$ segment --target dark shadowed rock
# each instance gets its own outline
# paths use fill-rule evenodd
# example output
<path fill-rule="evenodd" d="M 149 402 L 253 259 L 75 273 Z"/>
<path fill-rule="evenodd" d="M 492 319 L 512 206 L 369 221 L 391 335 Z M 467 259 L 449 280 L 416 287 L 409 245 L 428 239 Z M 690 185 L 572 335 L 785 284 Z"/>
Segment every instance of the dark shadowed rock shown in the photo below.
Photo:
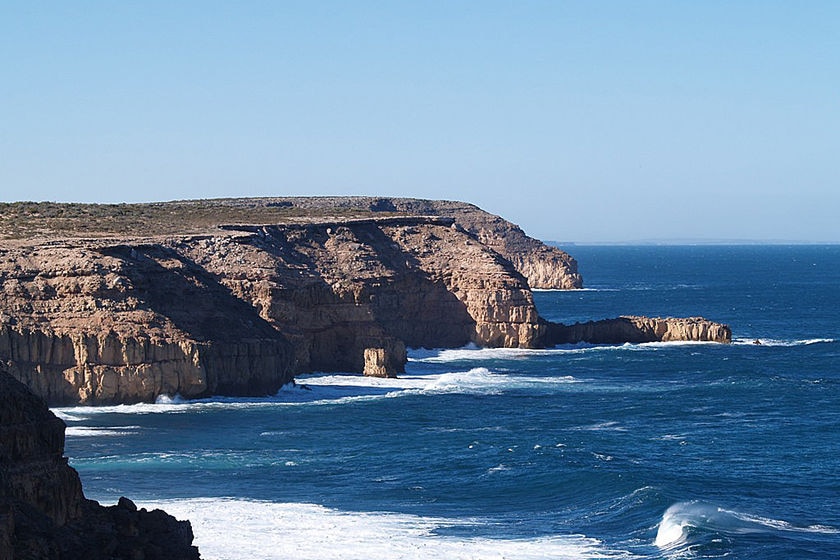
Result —
<path fill-rule="evenodd" d="M 130 500 L 122 498 L 116 506 L 104 507 L 84 497 L 77 472 L 68 465 L 64 452 L 64 423 L 49 411 L 45 403 L 7 373 L 4 366 L 0 364 L 0 560 L 28 559 L 32 560 L 121 559 L 195 560 L 199 558 L 198 550 L 192 546 L 193 535 L 189 521 L 179 521 L 162 511 L 138 510 Z"/>

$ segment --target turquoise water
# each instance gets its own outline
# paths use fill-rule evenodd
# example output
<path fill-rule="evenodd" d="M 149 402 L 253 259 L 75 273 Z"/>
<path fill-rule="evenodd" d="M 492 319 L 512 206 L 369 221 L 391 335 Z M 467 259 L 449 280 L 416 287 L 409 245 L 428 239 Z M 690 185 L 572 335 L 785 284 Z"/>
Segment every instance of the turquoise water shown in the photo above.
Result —
<path fill-rule="evenodd" d="M 153 405 L 57 409 L 68 424 L 67 453 L 81 475 L 88 496 L 110 504 L 124 494 L 146 507 L 161 507 L 191 520 L 204 558 L 659 558 L 828 559 L 840 555 L 840 246 L 594 247 L 569 248 L 579 262 L 588 290 L 535 293 L 540 312 L 549 319 L 570 322 L 628 314 L 702 316 L 729 323 L 736 341 L 731 345 L 678 343 L 611 346 L 578 345 L 538 351 L 465 349 L 412 351 L 406 375 L 396 380 L 316 374 L 299 379 L 309 388 L 290 387 L 263 399 L 211 399 L 187 403 L 175 399 Z"/>

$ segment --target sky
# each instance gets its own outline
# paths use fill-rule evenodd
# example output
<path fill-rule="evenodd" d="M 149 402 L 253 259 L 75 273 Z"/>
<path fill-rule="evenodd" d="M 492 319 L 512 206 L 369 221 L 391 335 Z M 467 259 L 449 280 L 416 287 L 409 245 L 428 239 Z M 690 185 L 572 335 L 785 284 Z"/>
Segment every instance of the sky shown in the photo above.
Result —
<path fill-rule="evenodd" d="M 248 196 L 370 195 L 463 200 L 507 218 L 540 239 L 579 242 L 630 242 L 640 240 L 738 240 L 840 242 L 840 2 L 830 1 L 460 1 L 167 1 L 125 2 L 0 0 L 0 201 L 39 200 L 109 203 Z"/>

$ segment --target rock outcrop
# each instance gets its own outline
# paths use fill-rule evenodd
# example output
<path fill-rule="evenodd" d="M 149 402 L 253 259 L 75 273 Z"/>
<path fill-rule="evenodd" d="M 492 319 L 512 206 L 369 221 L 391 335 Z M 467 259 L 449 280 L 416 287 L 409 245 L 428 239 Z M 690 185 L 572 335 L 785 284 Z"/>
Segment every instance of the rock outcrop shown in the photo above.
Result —
<path fill-rule="evenodd" d="M 546 341 L 548 345 L 571 344 L 586 342 L 596 344 L 612 344 L 681 341 L 703 341 L 728 343 L 732 340 L 731 330 L 728 326 L 699 317 L 685 318 L 653 318 L 633 316 L 624 316 L 617 318 L 567 325 L 549 322 Z"/>
<path fill-rule="evenodd" d="M 193 535 L 189 521 L 179 521 L 162 511 L 138 510 L 130 500 L 123 498 L 116 506 L 106 507 L 85 498 L 77 472 L 68 465 L 64 453 L 64 423 L 49 411 L 45 403 L 12 377 L 0 365 L 0 560 L 29 559 L 33 560 L 126 559 L 190 560 L 199 558 L 198 550 L 192 546 Z"/>

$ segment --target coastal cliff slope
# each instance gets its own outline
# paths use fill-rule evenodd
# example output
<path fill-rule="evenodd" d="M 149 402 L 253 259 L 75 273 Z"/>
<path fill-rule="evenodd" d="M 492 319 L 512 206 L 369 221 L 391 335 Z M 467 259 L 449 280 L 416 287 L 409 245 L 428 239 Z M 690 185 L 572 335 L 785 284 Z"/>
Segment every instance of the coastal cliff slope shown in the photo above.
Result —
<path fill-rule="evenodd" d="M 195 560 L 199 558 L 198 550 L 192 546 L 193 535 L 189 521 L 180 521 L 159 510 L 138 510 L 131 501 L 124 498 L 115 506 L 105 507 L 85 498 L 77 472 L 68 465 L 64 453 L 64 423 L 49 411 L 45 403 L 32 394 L 25 386 L 14 379 L 0 366 L 0 560 L 13 560 L 17 558 L 53 560 L 83 558 L 92 560 L 145 558 L 149 560 Z"/>
<path fill-rule="evenodd" d="M 532 289 L 577 289 L 584 285 L 575 259 L 560 249 L 546 245 L 541 241 L 528 236 L 520 227 L 499 216 L 490 213 L 472 204 L 456 201 L 400 198 L 362 197 L 303 197 L 295 198 L 267 199 L 267 203 L 288 204 L 292 207 L 313 211 L 325 205 L 347 211 L 367 211 L 379 214 L 395 213 L 422 216 L 438 216 L 452 218 L 457 226 L 472 235 L 481 243 L 498 253 L 511 263 L 517 271 L 525 277 Z"/>
<path fill-rule="evenodd" d="M 0 358 L 11 374 L 51 404 L 106 404 L 151 401 L 162 394 L 198 397 L 214 394 L 260 395 L 273 393 L 303 371 L 338 371 L 387 376 L 403 372 L 407 347 L 458 347 L 470 343 L 489 347 L 540 348 L 573 336 L 539 317 L 523 267 L 570 287 L 579 281 L 574 261 L 524 235 L 517 227 L 465 203 L 353 197 L 349 198 L 287 198 L 192 201 L 138 205 L 86 205 L 39 203 L 0 204 Z M 603 323 L 583 332 L 584 341 L 604 336 L 607 329 L 633 341 L 640 335 Z M 684 336 L 726 341 L 728 329 L 681 330 Z"/>

